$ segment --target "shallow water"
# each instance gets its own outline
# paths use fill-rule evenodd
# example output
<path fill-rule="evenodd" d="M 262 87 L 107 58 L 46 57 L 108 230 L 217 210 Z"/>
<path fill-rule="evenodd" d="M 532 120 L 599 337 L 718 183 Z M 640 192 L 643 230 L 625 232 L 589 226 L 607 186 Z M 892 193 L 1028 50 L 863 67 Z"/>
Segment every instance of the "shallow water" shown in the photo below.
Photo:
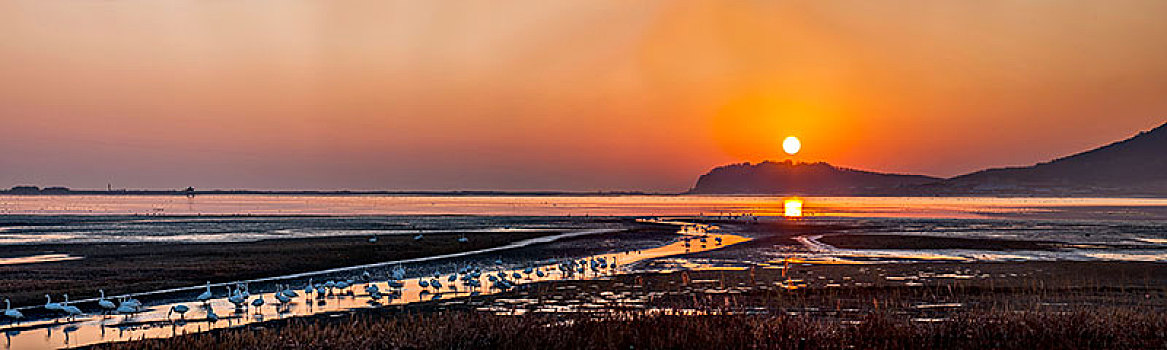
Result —
<path fill-rule="evenodd" d="M 968 249 L 841 249 L 817 241 L 822 236 L 803 236 L 796 239 L 808 249 L 807 253 L 788 253 L 783 255 L 807 263 L 840 264 L 857 264 L 928 261 L 976 262 L 1043 261 L 1122 261 L 1145 262 L 1167 262 L 1167 246 L 1149 247 L 1145 249 L 1103 248 L 1067 248 L 1050 251 L 1020 250 L 1006 251 L 991 251 Z"/>
<path fill-rule="evenodd" d="M 25 264 L 49 262 L 64 261 L 82 259 L 82 257 L 72 256 L 65 254 L 42 254 L 40 255 L 27 256 L 8 258 L 0 258 L 0 265 L 10 265 Z"/>
<path fill-rule="evenodd" d="M 554 232 L 574 228 L 603 228 L 605 224 L 551 217 L 417 216 L 295 216 L 291 217 L 267 216 L 233 216 L 203 217 L 195 216 L 155 217 L 101 215 L 82 216 L 61 215 L 0 215 L 0 244 L 51 244 L 102 243 L 177 243 L 244 242 L 273 239 L 355 236 L 394 236 L 443 233 L 462 233 L 472 237 L 476 233 Z"/>
<path fill-rule="evenodd" d="M 661 261 L 644 271 L 666 271 L 678 269 L 738 269 L 748 266 L 775 268 L 788 264 L 857 264 L 935 261 L 1104 260 L 1167 262 L 1167 199 L 919 198 L 633 196 L 600 197 L 569 197 L 265 196 L 180 196 L 0 196 L 0 244 L 24 244 L 110 242 L 232 242 L 279 238 L 399 235 L 440 232 L 489 232 L 547 231 L 604 232 L 614 227 L 581 216 L 695 216 L 745 222 L 766 221 L 855 228 L 842 232 L 932 236 L 953 238 L 1046 240 L 1073 243 L 1070 248 L 1046 251 L 993 251 L 946 249 L 840 249 L 820 242 L 814 234 L 796 237 L 797 246 L 735 249 L 730 256 L 714 259 L 699 255 Z M 85 316 L 71 323 L 42 319 L 3 329 L 10 348 L 52 348 L 189 333 L 285 317 L 371 307 L 360 283 L 350 289 L 356 294 L 307 300 L 303 294 L 286 308 L 275 309 L 271 291 L 266 291 L 267 306 L 238 313 L 223 297 L 226 287 L 215 286 L 216 297 L 209 304 L 223 320 L 208 323 L 202 304 L 190 303 L 186 323 L 165 320 L 173 304 L 162 302 L 132 317 Z M 613 253 L 600 255 L 618 261 L 618 270 L 574 276 L 570 278 L 605 278 L 611 274 L 631 272 L 627 264 L 686 253 L 684 241 L 672 241 L 650 249 L 638 250 L 616 241 Z M 422 293 L 417 276 L 403 281 L 407 285 L 399 298 L 383 304 L 417 303 L 441 295 L 442 302 L 461 303 L 472 299 L 470 290 L 445 288 L 439 293 Z M 712 254 L 718 248 L 750 240 L 746 235 L 713 231 L 705 243 L 689 241 L 689 252 Z M 566 278 L 545 260 L 486 267 L 511 274 L 530 267 L 544 271 L 547 277 L 525 276 L 516 283 Z M 302 286 L 313 273 L 266 278 L 262 281 Z M 385 263 L 324 271 L 331 279 L 367 268 L 385 268 Z M 905 276 L 888 276 L 907 286 L 920 283 Z M 5 257 L 14 262 L 63 257 Z M 781 288 L 798 288 L 812 281 L 792 281 Z M 409 266 L 423 260 L 395 262 Z M 842 281 L 819 281 L 829 287 Z M 686 228 L 681 234 L 701 234 Z M 484 287 L 482 294 L 498 292 Z M 480 283 L 490 286 L 484 274 Z"/>
<path fill-rule="evenodd" d="M 746 214 L 764 216 L 782 216 L 786 214 L 788 201 L 795 200 L 801 205 L 800 215 L 843 217 L 984 218 L 1003 216 L 1070 217 L 1105 219 L 1167 220 L 1167 199 L 1115 198 L 1027 198 L 945 197 L 788 197 L 764 196 L 383 196 L 208 195 L 189 198 L 180 196 L 0 196 L 0 214 L 69 215 L 415 215 L 567 216 L 676 216 Z"/>
<path fill-rule="evenodd" d="M 1152 221 L 993 219 L 918 219 L 896 218 L 879 219 L 837 218 L 799 219 L 799 233 L 792 233 L 788 240 L 773 245 L 736 249 L 731 253 L 714 253 L 709 256 L 688 257 L 691 261 L 681 265 L 709 265 L 708 261 L 715 260 L 722 266 L 762 266 L 778 261 L 818 264 L 875 264 L 929 262 L 1008 262 L 1037 261 L 1094 261 L 1167 262 L 1167 223 Z M 836 247 L 824 242 L 823 237 L 829 235 L 847 235 L 861 247 L 867 244 L 877 248 L 856 248 Z M 915 238 L 940 239 L 924 245 L 896 246 L 897 242 L 909 242 Z M 1002 240 L 1032 242 L 1014 246 L 1003 244 Z M 942 239 L 964 240 L 957 243 L 948 243 Z M 970 242 L 978 242 L 972 246 L 961 246 Z"/>
<path fill-rule="evenodd" d="M 325 196 L 223 195 L 189 198 L 177 196 L 0 196 L 0 245 L 111 242 L 236 242 L 269 239 L 344 236 L 406 235 L 447 232 L 492 232 L 553 230 L 581 226 L 580 216 L 697 216 L 753 221 L 763 221 L 794 217 L 809 221 L 844 220 L 853 223 L 871 223 L 904 233 L 923 233 L 954 236 L 967 235 L 1011 239 L 1066 239 L 1066 233 L 1093 233 L 1095 238 L 1141 239 L 1143 243 L 1161 244 L 1166 240 L 1161 227 L 1167 224 L 1167 199 L 1097 198 L 989 198 L 692 196 Z M 1066 225 L 1066 221 L 1083 222 L 1083 226 Z"/>
<path fill-rule="evenodd" d="M 458 283 L 448 283 L 448 277 L 456 271 L 445 271 L 438 280 L 445 284 L 439 289 L 421 287 L 419 282 L 433 280 L 433 276 L 411 278 L 400 280 L 404 285 L 399 297 L 392 299 L 381 299 L 375 304 L 364 290 L 368 283 L 358 282 L 344 292 L 324 297 L 306 294 L 303 289 L 304 279 L 313 274 L 303 274 L 265 279 L 269 282 L 285 282 L 299 287 L 293 289 L 299 294 L 289 305 L 277 307 L 272 291 L 257 291 L 248 302 L 260 297 L 266 301 L 265 306 L 236 309 L 226 298 L 227 287 L 222 284 L 212 285 L 212 291 L 216 296 L 205 305 L 197 302 L 167 303 L 150 305 L 137 314 L 112 316 L 88 315 L 69 321 L 64 319 L 36 320 L 0 328 L 6 335 L 6 347 L 14 349 L 60 348 L 106 342 L 165 337 L 220 328 L 231 327 L 285 317 L 308 315 L 364 308 L 439 300 L 445 303 L 463 303 L 474 299 L 473 294 L 495 294 L 503 290 L 490 288 L 489 274 L 504 273 L 510 281 L 517 285 L 549 280 L 606 278 L 614 274 L 627 272 L 626 265 L 645 260 L 692 252 L 699 252 L 722 248 L 749 240 L 749 238 L 727 233 L 696 233 L 683 229 L 682 234 L 693 236 L 693 240 L 678 240 L 655 248 L 624 251 L 587 257 L 581 260 L 595 260 L 600 258 L 615 263 L 615 267 L 588 269 L 568 275 L 557 268 L 559 264 L 548 261 L 532 261 L 516 267 L 512 265 L 485 266 L 478 280 L 484 287 L 473 289 Z M 167 315 L 173 306 L 180 304 L 190 307 L 184 321 L 180 315 Z M 383 276 L 374 276 L 373 281 L 383 292 L 390 290 Z M 207 321 L 207 307 L 221 317 L 219 321 Z M 335 275 L 338 271 L 330 270 L 317 273 Z M 546 275 L 540 278 L 535 271 L 541 271 Z M 528 268 L 533 269 L 531 274 L 524 272 Z M 516 273 L 521 274 L 520 278 L 512 277 Z M 355 267 L 347 270 L 355 270 L 363 267 Z"/>

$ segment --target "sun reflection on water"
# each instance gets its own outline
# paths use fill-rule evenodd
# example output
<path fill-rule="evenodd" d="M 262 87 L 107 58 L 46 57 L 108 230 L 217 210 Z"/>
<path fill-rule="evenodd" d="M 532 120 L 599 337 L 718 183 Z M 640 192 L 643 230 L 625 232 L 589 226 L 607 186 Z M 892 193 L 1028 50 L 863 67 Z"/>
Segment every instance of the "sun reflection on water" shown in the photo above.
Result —
<path fill-rule="evenodd" d="M 373 298 L 366 290 L 370 282 L 355 282 L 347 288 L 338 288 L 324 295 L 304 293 L 286 303 L 276 303 L 273 286 L 260 287 L 260 280 L 252 280 L 253 297 L 267 300 L 270 304 L 241 308 L 233 307 L 225 292 L 231 284 L 223 283 L 213 285 L 212 298 L 203 303 L 188 301 L 164 302 L 144 307 L 139 313 L 109 317 L 97 312 L 79 316 L 63 324 L 59 318 L 27 320 L 20 324 L 3 324 L 0 330 L 6 337 L 0 344 L 0 350 L 15 349 L 52 349 L 151 338 L 161 338 L 222 328 L 234 327 L 281 318 L 339 312 L 368 308 L 424 302 L 437 302 L 455 304 L 472 302 L 478 296 L 507 292 L 491 285 L 490 276 L 515 276 L 510 281 L 517 285 L 544 281 L 606 279 L 618 274 L 637 271 L 626 268 L 640 261 L 713 250 L 747 241 L 751 238 L 720 232 L 717 226 L 652 219 L 642 219 L 638 221 L 682 226 L 678 232 L 685 238 L 656 247 L 572 258 L 582 264 L 602 257 L 612 264 L 610 269 L 596 268 L 567 273 L 558 262 L 543 260 L 527 262 L 517 268 L 513 265 L 481 266 L 483 274 L 477 278 L 481 287 L 468 287 L 465 283 L 451 281 L 444 286 L 429 285 L 425 287 L 419 282 L 424 280 L 431 283 L 440 279 L 422 276 L 398 280 L 400 288 L 388 285 L 388 272 L 373 281 L 386 291 L 397 291 L 392 298 L 381 297 Z M 262 282 L 284 282 L 293 286 L 305 286 L 304 275 L 266 279 Z M 176 305 L 187 305 L 192 313 L 172 320 L 168 312 Z M 398 261 L 365 265 L 376 272 L 376 267 L 400 266 L 410 262 Z M 219 315 L 213 320 L 205 316 L 208 310 Z M 368 269 L 359 266 L 347 268 L 349 272 Z M 441 279 L 446 281 L 451 272 L 446 272 Z M 320 273 L 317 277 L 322 279 L 330 273 Z M 469 276 L 464 273 L 453 273 L 454 276 Z M 343 278 L 343 273 L 329 277 Z"/>
<path fill-rule="evenodd" d="M 802 217 L 802 209 L 803 201 L 798 198 L 790 198 L 784 200 L 784 216 L 789 217 Z"/>

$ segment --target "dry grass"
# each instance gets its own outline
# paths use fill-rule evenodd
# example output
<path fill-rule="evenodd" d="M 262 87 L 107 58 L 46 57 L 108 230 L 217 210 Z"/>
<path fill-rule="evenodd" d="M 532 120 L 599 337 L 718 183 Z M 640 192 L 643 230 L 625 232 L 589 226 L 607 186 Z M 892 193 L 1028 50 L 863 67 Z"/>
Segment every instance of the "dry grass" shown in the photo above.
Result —
<path fill-rule="evenodd" d="M 312 317 L 268 322 L 260 328 L 230 329 L 173 338 L 100 346 L 113 349 L 212 348 L 265 349 L 308 348 L 404 349 L 453 348 L 529 349 L 536 348 L 575 349 L 954 349 L 986 348 L 1009 349 L 1167 348 L 1167 300 L 1159 265 L 1150 264 L 1014 264 L 885 266 L 881 273 L 904 273 L 928 269 L 973 268 L 996 274 L 1011 271 L 1045 271 L 1031 276 L 999 280 L 933 281 L 923 287 L 885 286 L 785 290 L 747 287 L 769 284 L 768 272 L 716 271 L 664 274 L 624 275 L 611 280 L 552 282 L 463 304 L 416 305 L 402 309 L 373 309 L 341 317 Z M 593 314 L 561 313 L 534 313 L 531 305 L 515 307 L 527 312 L 515 317 L 473 310 L 478 307 L 507 305 L 503 299 L 527 298 L 549 303 L 565 300 L 592 300 L 602 291 L 634 295 L 659 294 L 639 307 L 615 307 L 609 304 L 607 311 Z M 813 276 L 843 273 L 863 279 L 854 266 L 815 266 Z M 958 302 L 964 307 L 920 310 L 919 303 Z M 717 280 L 700 288 L 683 282 L 683 278 Z M 668 316 L 682 312 L 693 312 L 702 316 Z M 708 293 L 709 289 L 736 291 Z"/>
<path fill-rule="evenodd" d="M 955 315 L 949 322 L 922 323 L 882 314 L 871 314 L 853 325 L 801 317 L 779 316 L 656 316 L 633 314 L 621 319 L 542 315 L 504 316 L 465 311 L 389 316 L 362 315 L 340 320 L 298 319 L 280 327 L 260 329 L 238 329 L 159 340 L 150 340 L 101 346 L 110 349 L 300 349 L 434 349 L 542 349 L 682 349 L 691 348 L 714 349 L 967 349 L 976 348 L 1025 349 L 1167 348 L 1167 315 L 1143 310 L 1097 309 L 1065 314 L 1024 312 L 1018 313 L 980 312 Z"/>

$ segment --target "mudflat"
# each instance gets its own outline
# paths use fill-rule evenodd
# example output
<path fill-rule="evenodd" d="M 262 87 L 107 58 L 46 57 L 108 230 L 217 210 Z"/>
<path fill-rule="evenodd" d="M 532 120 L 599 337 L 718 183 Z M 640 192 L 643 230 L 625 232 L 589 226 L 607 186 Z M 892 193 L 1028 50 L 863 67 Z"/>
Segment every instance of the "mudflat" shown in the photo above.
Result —
<path fill-rule="evenodd" d="M 6 256 L 32 256 L 48 254 L 66 254 L 81 259 L 52 262 L 0 265 L 0 295 L 11 299 L 14 306 L 43 303 L 43 294 L 50 293 L 56 296 L 67 292 L 73 300 L 97 297 L 99 288 L 112 295 L 200 285 L 207 281 L 214 283 L 251 279 L 380 262 L 414 258 L 489 248 L 526 239 L 559 233 L 552 231 L 540 232 L 472 233 L 468 242 L 459 242 L 462 233 L 426 234 L 422 240 L 414 240 L 411 235 L 380 236 L 375 243 L 369 243 L 369 236 L 273 239 L 250 242 L 206 243 L 108 243 L 17 245 L 4 247 Z"/>

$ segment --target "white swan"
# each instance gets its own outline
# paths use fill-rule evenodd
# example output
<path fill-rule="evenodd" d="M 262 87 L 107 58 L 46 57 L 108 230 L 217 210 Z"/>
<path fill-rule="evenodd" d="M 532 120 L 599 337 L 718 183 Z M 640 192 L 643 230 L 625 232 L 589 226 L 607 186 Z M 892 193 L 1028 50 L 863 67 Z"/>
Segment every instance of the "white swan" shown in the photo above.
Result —
<path fill-rule="evenodd" d="M 125 304 L 136 309 L 138 309 L 142 307 L 142 303 L 138 300 L 133 298 L 129 298 L 123 302 Z"/>
<path fill-rule="evenodd" d="M 5 309 L 4 316 L 18 320 L 24 317 L 22 313 L 17 310 L 11 308 L 10 301 L 6 297 L 5 302 L 6 307 Z"/>
<path fill-rule="evenodd" d="M 285 286 L 284 290 L 280 293 L 289 298 L 295 298 L 299 296 L 299 294 L 288 285 L 289 286 Z"/>
<path fill-rule="evenodd" d="M 291 302 L 291 298 L 290 298 L 285 295 L 277 293 L 275 297 L 280 304 L 288 304 Z"/>
<path fill-rule="evenodd" d="M 116 309 L 118 307 L 111 301 L 106 299 L 105 295 L 104 290 L 99 290 L 101 296 L 98 302 L 98 304 L 102 309 L 106 310 L 107 313 Z"/>
<path fill-rule="evenodd" d="M 235 309 L 239 309 L 246 305 L 245 300 L 237 288 L 233 291 L 231 291 L 230 287 L 226 287 L 228 288 L 228 301 L 235 305 Z"/>
<path fill-rule="evenodd" d="M 70 318 L 72 318 L 83 314 L 83 312 L 78 308 L 72 305 L 68 305 L 69 301 L 68 294 L 64 294 L 65 301 L 61 306 L 61 310 L 68 314 Z"/>
<path fill-rule="evenodd" d="M 116 310 L 119 314 L 131 315 L 137 312 L 137 308 L 131 304 L 128 300 L 123 299 L 120 304 Z"/>
<path fill-rule="evenodd" d="M 275 298 L 279 304 L 285 305 L 290 303 L 291 298 L 286 295 L 280 290 L 285 287 L 282 285 L 277 285 L 276 291 L 277 292 L 273 293 Z M 289 291 L 288 289 L 283 291 Z"/>
<path fill-rule="evenodd" d="M 256 313 L 259 314 L 261 313 L 262 307 L 265 303 L 264 299 L 263 299 L 262 295 L 259 295 L 255 300 L 251 302 L 251 305 L 255 307 L 256 309 Z"/>
<path fill-rule="evenodd" d="M 173 313 L 179 313 L 181 318 L 185 320 L 185 313 L 189 311 L 189 307 L 185 305 L 181 304 L 179 304 L 171 307 L 167 314 L 167 319 L 169 319 L 170 315 Z"/>
<path fill-rule="evenodd" d="M 196 297 L 196 300 L 201 302 L 206 303 L 213 297 L 213 293 L 211 291 L 210 287 L 210 283 L 208 280 L 206 283 L 206 291 Z"/>
<path fill-rule="evenodd" d="M 45 309 L 50 310 L 62 310 L 62 305 L 59 303 L 55 303 L 51 301 L 51 296 L 48 294 L 45 295 L 46 299 L 46 303 L 44 306 Z"/>

